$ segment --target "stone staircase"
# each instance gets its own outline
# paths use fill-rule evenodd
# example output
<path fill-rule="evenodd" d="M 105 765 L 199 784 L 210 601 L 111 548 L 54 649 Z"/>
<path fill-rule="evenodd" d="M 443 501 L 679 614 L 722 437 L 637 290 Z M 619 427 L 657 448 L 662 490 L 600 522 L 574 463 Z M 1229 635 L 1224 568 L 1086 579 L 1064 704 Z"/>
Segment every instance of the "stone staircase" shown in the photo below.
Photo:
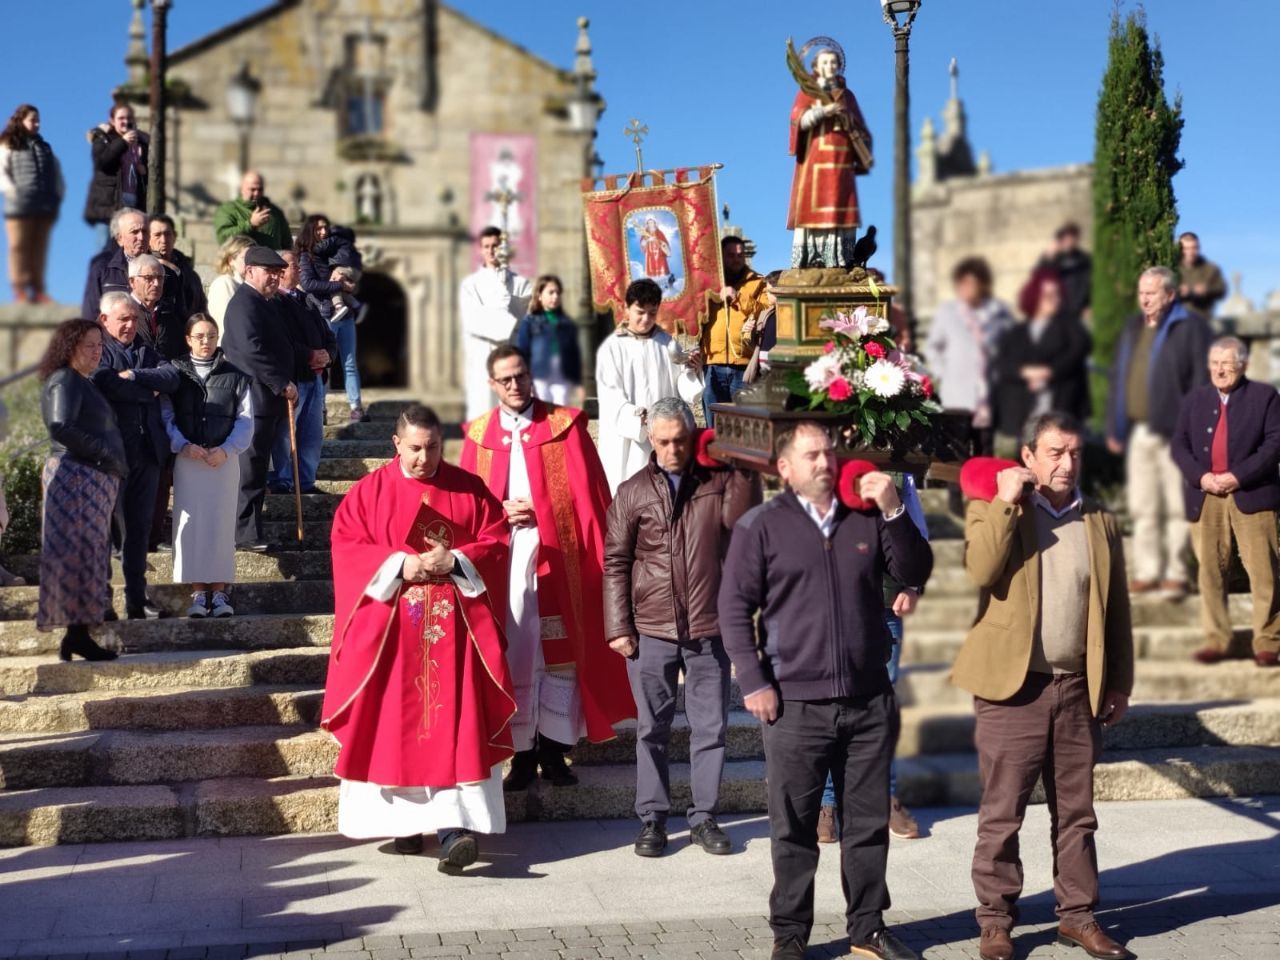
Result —
<path fill-rule="evenodd" d="M 105 625 L 101 633 L 129 654 L 106 664 L 60 663 L 56 657 L 58 634 L 38 634 L 33 623 L 37 592 L 33 585 L 0 590 L 0 845 L 327 831 L 336 824 L 335 744 L 316 727 L 333 622 L 329 520 L 350 484 L 389 457 L 394 402 L 374 403 L 371 421 L 348 426 L 340 401 L 328 428 L 318 493 L 303 498 L 307 536 L 295 541 L 292 497 L 267 497 L 271 552 L 237 554 L 236 617 L 224 621 L 173 619 Z M 1106 735 L 1107 752 L 1097 772 L 1097 794 L 1106 800 L 1255 794 L 1280 791 L 1280 671 L 1261 671 L 1245 660 L 1205 668 L 1187 659 L 1200 644 L 1196 597 L 1180 605 L 1142 598 L 1134 604 L 1135 638 L 1140 659 L 1131 717 Z M 908 805 L 974 803 L 978 792 L 969 698 L 946 682 L 947 668 L 973 615 L 975 594 L 963 572 L 960 527 L 946 512 L 942 491 L 924 491 L 936 556 L 935 575 L 917 613 L 909 621 L 899 691 L 903 712 L 898 791 Z M 626 728 L 610 744 L 578 745 L 573 756 L 580 786 L 554 789 L 544 784 L 506 799 L 511 820 L 630 817 L 634 785 L 634 734 Z M 735 684 L 722 803 L 726 813 L 764 810 L 764 766 L 758 725 L 744 710 Z M 151 597 L 174 614 L 186 608 L 186 591 L 170 583 L 172 556 L 151 555 Z M 688 731 L 681 718 L 672 733 L 674 808 L 688 801 Z M 1241 654 L 1248 651 L 1248 597 L 1234 596 L 1231 605 Z M 456 428 L 448 435 L 446 456 L 455 463 L 462 443 Z M 13 568 L 34 580 L 36 558 L 19 558 Z"/>

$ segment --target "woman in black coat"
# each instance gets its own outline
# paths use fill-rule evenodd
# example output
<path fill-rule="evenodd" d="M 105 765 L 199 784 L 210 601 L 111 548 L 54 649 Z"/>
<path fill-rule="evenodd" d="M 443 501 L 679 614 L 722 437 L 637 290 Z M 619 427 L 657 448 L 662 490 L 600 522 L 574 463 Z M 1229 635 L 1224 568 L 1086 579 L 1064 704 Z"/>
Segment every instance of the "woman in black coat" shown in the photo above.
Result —
<path fill-rule="evenodd" d="M 1022 290 L 1019 300 L 1023 321 L 1008 329 L 998 342 L 992 393 L 994 399 L 995 429 L 1006 445 L 1012 440 L 1015 447 L 1025 421 L 1034 414 L 1050 410 L 1068 413 L 1080 419 L 1088 417 L 1090 406 L 1086 363 L 1092 347 L 1091 337 L 1078 319 L 1063 311 L 1061 283 L 1056 271 L 1039 267 Z"/>

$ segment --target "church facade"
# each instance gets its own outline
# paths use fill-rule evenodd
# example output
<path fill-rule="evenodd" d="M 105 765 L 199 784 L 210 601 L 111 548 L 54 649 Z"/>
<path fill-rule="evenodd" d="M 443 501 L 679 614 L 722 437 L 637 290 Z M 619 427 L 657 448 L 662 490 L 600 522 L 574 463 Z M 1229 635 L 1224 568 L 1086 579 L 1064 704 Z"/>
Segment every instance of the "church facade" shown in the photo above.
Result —
<path fill-rule="evenodd" d="M 461 345 L 457 296 L 459 282 L 476 264 L 474 236 L 487 224 L 507 222 L 515 265 L 522 273 L 554 272 L 563 278 L 569 312 L 575 312 L 586 284 L 583 222 L 579 186 L 594 133 L 574 126 L 571 101 L 590 89 L 589 44 L 581 21 L 575 72 L 556 67 L 435 0 L 280 0 L 175 52 L 169 58 L 170 86 L 185 93 L 170 111 L 168 208 L 203 274 L 210 277 L 217 250 L 212 225 L 216 205 L 235 195 L 244 164 L 263 175 L 267 195 L 285 211 L 296 234 L 304 214 L 321 213 L 356 230 L 366 272 L 360 294 L 373 308 L 359 331 L 359 355 L 365 386 L 404 387 L 452 416 L 460 411 Z M 232 83 L 254 91 L 251 123 L 232 117 Z M 566 28 L 566 51 L 574 35 Z"/>

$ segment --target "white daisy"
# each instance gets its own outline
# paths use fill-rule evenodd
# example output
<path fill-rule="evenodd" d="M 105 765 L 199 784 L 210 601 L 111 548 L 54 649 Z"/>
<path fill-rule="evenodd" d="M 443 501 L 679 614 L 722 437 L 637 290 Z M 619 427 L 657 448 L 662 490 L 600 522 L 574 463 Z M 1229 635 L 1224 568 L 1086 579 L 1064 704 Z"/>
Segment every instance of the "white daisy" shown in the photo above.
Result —
<path fill-rule="evenodd" d="M 901 367 L 886 360 L 878 360 L 865 371 L 865 386 L 878 396 L 888 399 L 897 396 L 902 390 L 905 380 L 905 374 Z"/>

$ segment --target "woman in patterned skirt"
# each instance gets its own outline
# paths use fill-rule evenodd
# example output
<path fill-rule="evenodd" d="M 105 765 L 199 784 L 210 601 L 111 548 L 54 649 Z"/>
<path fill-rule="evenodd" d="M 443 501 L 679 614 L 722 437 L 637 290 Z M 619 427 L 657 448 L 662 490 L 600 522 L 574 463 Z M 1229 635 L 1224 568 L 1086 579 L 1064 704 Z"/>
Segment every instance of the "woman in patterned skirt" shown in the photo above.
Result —
<path fill-rule="evenodd" d="M 44 495 L 37 628 L 42 631 L 61 626 L 67 627 L 60 646 L 60 659 L 69 661 L 74 654 L 89 660 L 113 660 L 117 654 L 99 646 L 90 636 L 89 627 L 102 623 L 110 602 L 110 524 L 120 482 L 127 472 L 124 445 L 113 409 L 89 378 L 98 368 L 103 346 L 103 330 L 96 322 L 74 318 L 58 325 L 40 366 L 42 415 L 51 439 L 51 453 L 43 472 Z"/>

